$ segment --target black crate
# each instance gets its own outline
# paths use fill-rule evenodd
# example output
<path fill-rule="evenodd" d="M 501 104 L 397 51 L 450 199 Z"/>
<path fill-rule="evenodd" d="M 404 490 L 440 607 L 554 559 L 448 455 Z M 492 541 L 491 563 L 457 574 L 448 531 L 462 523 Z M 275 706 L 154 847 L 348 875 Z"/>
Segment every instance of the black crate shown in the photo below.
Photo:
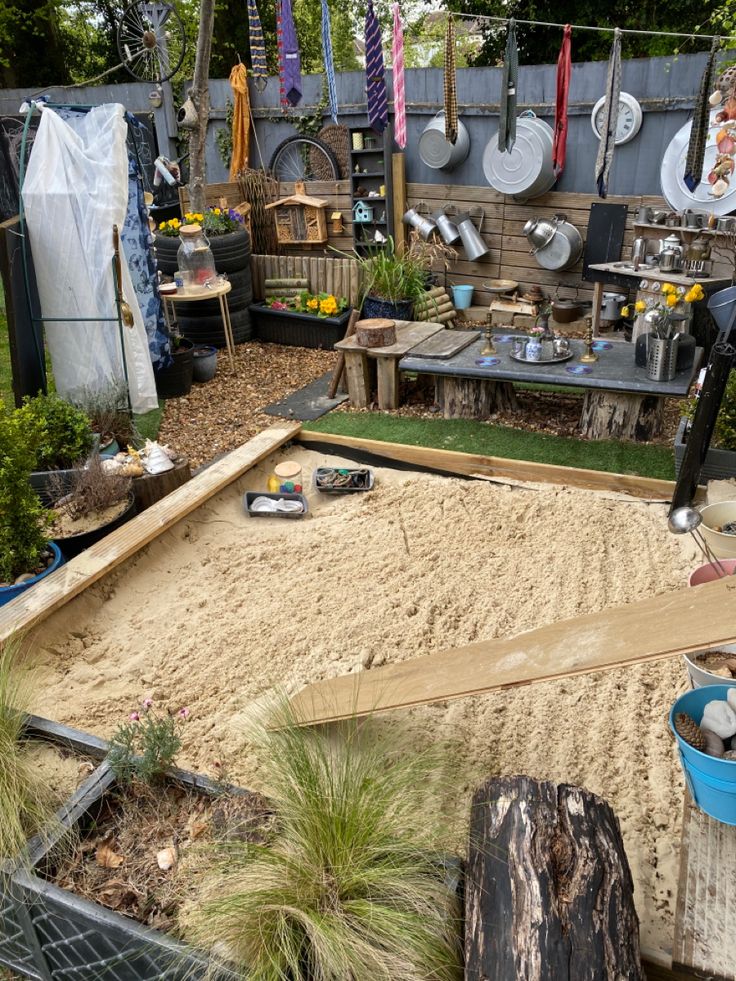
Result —
<path fill-rule="evenodd" d="M 332 349 L 335 343 L 344 338 L 351 312 L 350 308 L 337 317 L 322 318 L 287 310 L 275 310 L 262 303 L 256 303 L 249 306 L 254 330 L 254 336 L 262 341 L 290 346 L 299 346 L 309 348 Z"/>

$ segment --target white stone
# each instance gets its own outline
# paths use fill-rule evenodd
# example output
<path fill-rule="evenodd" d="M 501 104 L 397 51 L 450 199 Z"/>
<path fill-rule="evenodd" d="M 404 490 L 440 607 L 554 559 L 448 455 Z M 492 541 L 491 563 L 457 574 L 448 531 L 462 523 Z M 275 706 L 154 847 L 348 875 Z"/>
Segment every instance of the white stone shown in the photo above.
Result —
<path fill-rule="evenodd" d="M 733 687 L 728 690 L 727 695 L 727 703 L 736 714 L 736 687 Z"/>
<path fill-rule="evenodd" d="M 701 722 L 701 726 L 715 733 L 723 739 L 729 738 L 736 733 L 736 711 L 724 700 L 713 700 L 706 704 Z"/>
<path fill-rule="evenodd" d="M 145 459 L 145 467 L 148 472 L 152 474 L 160 474 L 173 468 L 174 464 L 161 446 L 156 443 L 152 443 L 148 449 Z"/>

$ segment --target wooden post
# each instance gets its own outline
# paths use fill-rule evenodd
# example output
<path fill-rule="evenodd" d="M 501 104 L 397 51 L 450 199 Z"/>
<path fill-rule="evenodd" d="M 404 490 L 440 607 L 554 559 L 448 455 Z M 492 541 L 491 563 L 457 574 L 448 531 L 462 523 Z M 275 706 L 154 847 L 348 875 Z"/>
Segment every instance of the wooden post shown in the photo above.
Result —
<path fill-rule="evenodd" d="M 641 395 L 588 389 L 585 394 L 580 422 L 581 433 L 589 439 L 628 439 L 642 441 L 648 441 L 662 432 L 664 416 L 664 400 L 656 395 Z"/>
<path fill-rule="evenodd" d="M 593 287 L 592 310 L 592 331 L 594 339 L 600 335 L 600 324 L 601 316 L 600 316 L 604 284 L 601 282 L 595 282 Z"/>
<path fill-rule="evenodd" d="M 392 154 L 393 215 L 393 229 L 395 246 L 398 252 L 404 246 L 406 239 L 403 216 L 407 209 L 405 167 L 405 156 L 403 152 Z"/>
<path fill-rule="evenodd" d="M 355 408 L 366 408 L 369 404 L 371 393 L 371 374 L 368 358 L 364 350 L 346 350 L 345 355 L 345 369 L 348 389 L 351 405 Z"/>
<path fill-rule="evenodd" d="M 205 149 L 210 105 L 209 84 L 208 80 L 214 19 L 214 0 L 200 0 L 200 17 L 192 88 L 189 93 L 197 112 L 197 127 L 192 131 L 190 139 L 190 177 L 189 186 L 190 206 L 193 212 L 204 212 L 206 208 L 206 162 Z"/>
<path fill-rule="evenodd" d="M 345 355 L 343 351 L 340 351 L 335 369 L 327 391 L 327 399 L 334 399 L 345 367 Z M 358 321 L 359 313 L 355 308 L 351 313 L 344 338 L 346 339 L 354 334 L 355 330 L 355 326 Z"/>
<path fill-rule="evenodd" d="M 598 981 L 610 978 L 643 981 L 639 944 L 639 925 L 633 899 L 633 882 L 616 816 L 607 802 L 584 789 L 520 776 L 493 778 L 475 793 L 472 804 L 468 860 L 465 882 L 465 981 L 497 981 L 519 979 L 526 981 Z"/>
<path fill-rule="evenodd" d="M 485 419 L 492 413 L 502 410 L 516 411 L 518 407 L 512 383 L 475 378 L 441 376 L 436 378 L 436 400 L 443 412 L 443 417 L 447 419 L 456 418 Z"/>

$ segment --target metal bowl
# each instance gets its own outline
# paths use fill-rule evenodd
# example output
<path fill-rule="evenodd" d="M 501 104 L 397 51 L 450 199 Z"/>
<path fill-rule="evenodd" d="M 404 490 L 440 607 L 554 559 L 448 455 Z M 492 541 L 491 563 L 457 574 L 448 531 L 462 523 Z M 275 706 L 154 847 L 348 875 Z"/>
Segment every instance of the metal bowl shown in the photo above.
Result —
<path fill-rule="evenodd" d="M 484 282 L 483 286 L 490 292 L 496 294 L 503 294 L 510 293 L 517 289 L 520 284 L 516 281 L 504 279 L 493 279 L 487 282 Z"/>

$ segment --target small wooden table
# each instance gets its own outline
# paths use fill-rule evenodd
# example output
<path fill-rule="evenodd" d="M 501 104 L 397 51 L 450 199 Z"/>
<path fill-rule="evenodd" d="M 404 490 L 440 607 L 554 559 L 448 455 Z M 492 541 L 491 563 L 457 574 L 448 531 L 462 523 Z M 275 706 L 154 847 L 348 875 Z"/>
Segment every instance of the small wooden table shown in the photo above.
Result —
<path fill-rule="evenodd" d="M 375 359 L 377 366 L 378 405 L 380 409 L 393 409 L 398 407 L 399 376 L 399 360 L 415 346 L 443 329 L 443 324 L 420 322 L 396 321 L 396 343 L 385 347 L 369 349 L 359 345 L 354 335 L 336 343 L 334 347 L 344 353 L 348 393 L 353 407 L 364 408 L 369 404 L 371 392 L 371 374 L 369 358 Z"/>
<path fill-rule="evenodd" d="M 224 280 L 212 287 L 184 287 L 171 294 L 161 294 L 164 315 L 168 328 L 175 317 L 175 306 L 177 302 L 196 302 L 215 299 L 219 300 L 220 313 L 222 318 L 223 328 L 231 369 L 235 371 L 234 352 L 234 343 L 227 295 L 232 291 L 232 285 L 228 280 Z M 167 304 L 171 304 L 171 310 L 169 311 Z"/>

